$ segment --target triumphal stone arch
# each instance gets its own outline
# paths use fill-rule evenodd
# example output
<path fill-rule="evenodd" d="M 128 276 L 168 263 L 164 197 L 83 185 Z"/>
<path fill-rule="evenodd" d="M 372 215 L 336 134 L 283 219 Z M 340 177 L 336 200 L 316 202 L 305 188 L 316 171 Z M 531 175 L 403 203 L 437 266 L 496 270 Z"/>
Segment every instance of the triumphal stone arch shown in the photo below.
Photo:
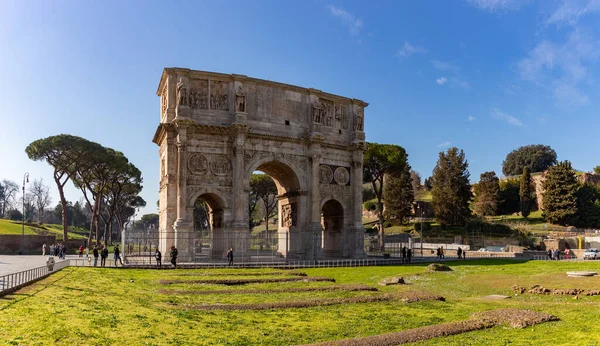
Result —
<path fill-rule="evenodd" d="M 177 68 L 165 68 L 156 94 L 160 97 L 160 123 L 153 140 L 159 147 L 160 171 L 159 231 L 160 237 L 159 246 L 165 255 L 173 244 L 177 247 L 182 261 L 193 259 L 195 250 L 190 236 L 195 202 L 201 197 L 210 209 L 210 231 L 215 235 L 208 246 L 211 258 L 223 259 L 228 248 L 233 248 L 237 257 L 248 253 L 250 179 L 253 172 L 261 171 L 272 177 L 276 184 L 278 193 L 278 253 L 290 259 L 357 258 L 364 257 L 362 214 L 362 171 L 365 146 L 364 109 L 368 104 L 360 100 L 329 94 L 316 89 L 306 88 L 233 74 L 225 74 Z"/>

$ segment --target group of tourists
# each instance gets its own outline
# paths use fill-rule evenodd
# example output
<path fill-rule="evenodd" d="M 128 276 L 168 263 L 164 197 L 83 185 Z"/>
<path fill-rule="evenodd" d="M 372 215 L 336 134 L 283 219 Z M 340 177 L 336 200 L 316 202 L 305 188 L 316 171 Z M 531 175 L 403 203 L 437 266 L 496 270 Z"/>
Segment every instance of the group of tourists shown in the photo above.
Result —
<path fill-rule="evenodd" d="M 108 247 L 104 245 L 103 247 L 94 246 L 92 251 L 94 259 L 94 267 L 97 267 L 98 257 L 101 261 L 100 266 L 105 268 L 106 262 L 107 257 L 108 259 L 109 253 Z M 120 263 L 123 267 L 123 263 L 121 259 L 119 245 L 114 246 L 114 266 L 117 267 L 117 263 Z"/>
<path fill-rule="evenodd" d="M 44 243 L 42 247 L 42 255 L 45 256 L 46 254 L 47 249 L 49 249 L 50 254 L 49 255 L 53 257 L 57 257 L 60 259 L 65 259 L 65 257 L 67 250 L 66 245 L 61 243 L 53 244 L 52 243 L 49 247 Z"/>
<path fill-rule="evenodd" d="M 558 249 L 548 249 L 546 253 L 548 257 L 549 260 L 560 260 L 560 250 Z M 567 247 L 564 251 L 564 258 L 569 261 L 571 252 L 570 251 Z"/>
<path fill-rule="evenodd" d="M 436 260 L 440 260 L 445 259 L 444 249 L 442 245 L 441 247 L 438 247 L 436 251 Z"/>
<path fill-rule="evenodd" d="M 466 259 L 466 250 L 463 250 L 459 247 L 457 250 L 457 258 L 459 259 L 463 258 L 461 259 Z"/>
<path fill-rule="evenodd" d="M 175 267 L 177 266 L 177 262 L 178 252 L 177 248 L 175 246 L 171 246 L 170 256 L 171 262 L 171 264 Z M 158 267 L 162 267 L 162 255 L 161 251 L 157 248 L 156 247 L 155 256 L 156 261 Z"/>

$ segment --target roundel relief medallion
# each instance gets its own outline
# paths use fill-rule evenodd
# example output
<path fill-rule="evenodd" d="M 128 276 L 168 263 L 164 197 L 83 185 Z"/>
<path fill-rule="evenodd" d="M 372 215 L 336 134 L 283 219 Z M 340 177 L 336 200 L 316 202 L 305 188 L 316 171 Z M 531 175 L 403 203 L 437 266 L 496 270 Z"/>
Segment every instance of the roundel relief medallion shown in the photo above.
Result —
<path fill-rule="evenodd" d="M 325 165 L 321 165 L 319 169 L 319 182 L 324 184 L 328 184 L 332 181 L 333 177 L 333 172 L 331 168 L 329 166 Z"/>
<path fill-rule="evenodd" d="M 192 173 L 199 174 L 205 174 L 208 169 L 208 162 L 206 158 L 201 154 L 196 153 L 191 155 L 188 162 L 188 168 Z"/>
<path fill-rule="evenodd" d="M 349 180 L 349 173 L 347 169 L 343 167 L 339 167 L 335 170 L 334 174 L 334 178 L 337 184 L 340 185 L 344 185 L 348 184 Z"/>
<path fill-rule="evenodd" d="M 222 155 L 218 155 L 218 156 L 213 157 L 210 164 L 210 168 L 212 172 L 216 175 L 226 175 L 230 173 L 231 171 L 231 166 L 230 162 L 228 158 Z"/>

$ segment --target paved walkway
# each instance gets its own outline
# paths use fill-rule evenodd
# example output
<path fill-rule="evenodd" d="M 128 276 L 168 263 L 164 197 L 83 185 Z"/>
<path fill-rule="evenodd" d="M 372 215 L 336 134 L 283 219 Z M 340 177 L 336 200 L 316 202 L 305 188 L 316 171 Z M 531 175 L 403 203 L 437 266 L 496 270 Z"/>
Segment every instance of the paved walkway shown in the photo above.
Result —
<path fill-rule="evenodd" d="M 0 276 L 8 274 L 22 271 L 43 266 L 46 264 L 46 261 L 49 256 L 35 255 L 0 255 Z M 78 258 L 78 256 L 67 256 L 67 259 L 72 258 Z M 59 261 L 58 257 L 54 257 L 56 262 Z"/>

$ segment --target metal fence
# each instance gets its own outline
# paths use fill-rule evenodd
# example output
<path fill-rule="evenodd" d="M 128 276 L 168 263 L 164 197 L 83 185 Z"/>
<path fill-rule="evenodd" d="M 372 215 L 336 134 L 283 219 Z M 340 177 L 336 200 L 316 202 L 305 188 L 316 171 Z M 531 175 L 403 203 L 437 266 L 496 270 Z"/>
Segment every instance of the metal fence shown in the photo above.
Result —
<path fill-rule="evenodd" d="M 226 255 L 229 249 L 233 249 L 235 262 L 246 262 L 285 263 L 290 256 L 301 261 L 310 257 L 314 254 L 299 251 L 305 244 L 313 251 L 333 250 L 326 252 L 328 256 L 338 255 L 343 258 L 342 244 L 341 239 L 333 239 L 328 245 L 328 249 L 321 249 L 322 242 L 317 235 L 305 233 L 293 234 L 285 233 L 279 234 L 275 231 L 247 233 L 235 232 L 228 230 L 219 230 L 218 234 L 209 231 L 179 233 L 176 240 L 167 236 L 162 237 L 157 234 L 152 236 L 135 237 L 124 235 L 123 256 L 127 264 L 148 265 L 157 265 L 156 250 L 160 250 L 163 263 L 169 263 L 170 257 L 170 245 L 176 246 L 178 251 L 178 262 L 193 263 L 224 263 L 228 262 Z"/>
<path fill-rule="evenodd" d="M 18 272 L 0 276 L 0 296 L 13 292 L 29 284 L 46 277 L 53 273 L 65 268 L 65 267 L 69 266 L 69 260 L 66 260 L 55 263 L 51 268 L 47 265 Z"/>

